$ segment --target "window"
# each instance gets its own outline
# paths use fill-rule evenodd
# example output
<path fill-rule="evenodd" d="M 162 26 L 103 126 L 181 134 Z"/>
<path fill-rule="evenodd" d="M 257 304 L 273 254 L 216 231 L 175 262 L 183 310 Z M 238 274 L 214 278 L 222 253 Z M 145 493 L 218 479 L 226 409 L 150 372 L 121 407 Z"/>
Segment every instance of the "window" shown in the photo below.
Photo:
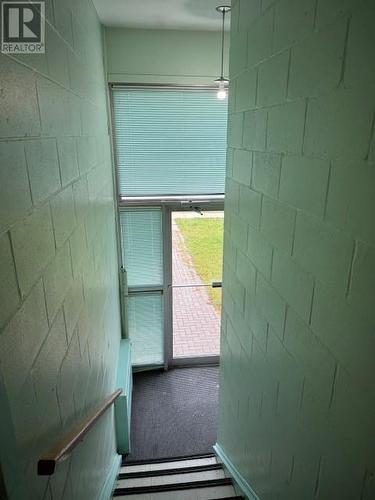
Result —
<path fill-rule="evenodd" d="M 225 177 L 227 102 L 218 100 L 214 90 L 129 89 L 123 88 L 113 88 L 113 99 L 115 146 L 119 191 L 121 196 L 151 196 L 195 194 L 223 194 Z"/>

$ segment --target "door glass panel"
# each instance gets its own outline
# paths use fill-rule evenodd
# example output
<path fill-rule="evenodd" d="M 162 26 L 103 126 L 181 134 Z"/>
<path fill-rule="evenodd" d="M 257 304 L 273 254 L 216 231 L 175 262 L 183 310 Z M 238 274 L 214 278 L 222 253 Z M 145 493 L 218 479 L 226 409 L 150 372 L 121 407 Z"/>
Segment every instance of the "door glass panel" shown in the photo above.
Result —
<path fill-rule="evenodd" d="M 163 285 L 163 260 L 162 237 L 162 218 L 161 209 L 125 209 L 120 212 L 120 219 L 122 238 L 123 263 L 127 273 L 127 281 L 129 287 L 142 287 Z"/>
<path fill-rule="evenodd" d="M 192 358 L 204 356 L 217 356 L 220 352 L 220 310 L 214 306 L 208 295 L 206 287 L 173 287 L 173 358 Z M 217 295 L 221 296 L 221 291 L 219 288 Z"/>
<path fill-rule="evenodd" d="M 154 292 L 152 293 L 137 293 L 129 296 L 127 300 L 128 321 L 130 337 L 132 345 L 132 360 L 134 366 L 155 365 L 160 365 L 164 363 L 163 307 L 162 294 Z"/>
<path fill-rule="evenodd" d="M 122 253 L 123 265 L 126 271 L 128 296 L 125 301 L 128 333 L 132 346 L 132 361 L 135 366 L 163 365 L 164 361 L 164 339 L 163 260 L 162 211 L 158 208 L 127 208 L 120 211 L 120 220 L 122 244 Z"/>
<path fill-rule="evenodd" d="M 223 211 L 212 211 L 201 214 L 194 212 L 173 212 L 172 217 L 173 299 L 173 358 L 186 357 L 215 356 L 219 355 L 220 339 L 221 288 L 212 288 L 212 282 L 221 282 L 222 276 L 223 228 Z"/>

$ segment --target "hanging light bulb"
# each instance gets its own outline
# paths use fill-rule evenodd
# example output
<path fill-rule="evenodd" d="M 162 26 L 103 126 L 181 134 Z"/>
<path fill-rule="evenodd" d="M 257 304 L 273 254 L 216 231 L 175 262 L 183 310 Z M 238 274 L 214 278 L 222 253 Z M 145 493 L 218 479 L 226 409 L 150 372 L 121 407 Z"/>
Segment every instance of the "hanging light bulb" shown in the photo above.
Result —
<path fill-rule="evenodd" d="M 227 91 L 225 87 L 225 83 L 224 80 L 220 80 L 219 83 L 219 87 L 217 93 L 217 98 L 220 100 L 222 100 L 226 99 L 227 95 Z"/>
<path fill-rule="evenodd" d="M 215 9 L 222 14 L 222 21 L 221 44 L 221 72 L 219 78 L 215 80 L 218 84 L 217 98 L 220 100 L 226 99 L 227 95 L 227 90 L 226 88 L 229 82 L 229 80 L 225 78 L 223 74 L 224 70 L 224 59 L 225 37 L 225 17 L 226 13 L 230 12 L 231 8 L 230 6 L 223 6 L 219 6 Z"/>

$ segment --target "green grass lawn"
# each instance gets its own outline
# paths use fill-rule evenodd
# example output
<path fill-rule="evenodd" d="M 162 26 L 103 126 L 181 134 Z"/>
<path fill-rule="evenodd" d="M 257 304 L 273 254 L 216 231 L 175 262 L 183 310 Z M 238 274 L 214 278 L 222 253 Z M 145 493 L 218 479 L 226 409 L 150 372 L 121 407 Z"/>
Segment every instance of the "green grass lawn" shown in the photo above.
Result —
<path fill-rule="evenodd" d="M 176 223 L 182 234 L 187 248 L 192 260 L 195 270 L 205 284 L 214 281 L 220 281 L 222 277 L 223 241 L 223 218 L 205 218 L 177 218 Z M 208 288 L 208 293 L 212 303 L 218 311 L 221 307 L 221 289 Z"/>

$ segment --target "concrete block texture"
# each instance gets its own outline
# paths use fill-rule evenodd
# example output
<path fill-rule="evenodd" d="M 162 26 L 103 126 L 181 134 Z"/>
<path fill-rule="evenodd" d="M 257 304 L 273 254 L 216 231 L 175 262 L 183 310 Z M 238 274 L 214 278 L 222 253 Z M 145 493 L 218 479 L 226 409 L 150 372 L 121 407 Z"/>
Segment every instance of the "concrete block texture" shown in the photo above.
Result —
<path fill-rule="evenodd" d="M 285 327 L 284 345 L 302 369 L 306 380 L 314 392 L 315 397 L 323 402 L 326 407 L 330 406 L 332 396 L 336 365 L 336 360 L 330 351 L 308 327 L 294 311 L 292 308 L 288 308 Z M 319 365 L 319 370 L 315 369 Z"/>
<path fill-rule="evenodd" d="M 42 270 L 52 259 L 55 253 L 55 249 L 51 214 L 49 205 L 46 204 L 35 210 L 23 220 L 13 226 L 10 232 L 19 284 L 22 294 L 26 295 L 39 276 Z"/>
<path fill-rule="evenodd" d="M 299 42 L 308 35 L 312 33 L 316 0 L 281 0 L 275 4 L 275 16 L 273 38 L 273 50 L 276 52 L 286 47 Z"/>
<path fill-rule="evenodd" d="M 51 201 L 51 206 L 52 218 L 54 230 L 56 247 L 60 247 L 65 242 L 72 232 L 76 225 L 76 221 L 72 186 L 69 186 L 58 193 Z"/>
<path fill-rule="evenodd" d="M 263 198 L 262 208 L 260 230 L 265 239 L 275 246 L 283 249 L 287 253 L 291 253 L 293 244 L 295 221 L 296 214 L 294 210 L 287 206 L 267 197 Z"/>
<path fill-rule="evenodd" d="M 255 303 L 256 303 L 258 308 L 267 319 L 278 336 L 282 336 L 284 327 L 286 307 L 286 301 L 268 281 L 263 276 L 259 274 L 257 279 Z"/>
<path fill-rule="evenodd" d="M 65 435 L 101 401 L 114 391 L 120 330 L 114 202 L 106 104 L 106 84 L 103 63 L 102 30 L 93 5 L 85 0 L 72 1 L 50 0 L 46 2 L 46 55 L 0 56 L 1 113 L 0 118 L 0 304 L 0 420 L 1 436 L 8 436 L 0 454 L 1 468 L 9 500 L 74 499 L 98 498 L 116 453 L 112 414 L 104 416 L 70 458 L 58 466 L 52 481 L 36 476 L 36 461 Z M 89 228 L 90 246 L 86 243 Z"/>
<path fill-rule="evenodd" d="M 243 125 L 243 146 L 247 149 L 262 151 L 265 151 L 266 145 L 267 119 L 267 112 L 262 109 L 255 110 L 244 112 Z"/>
<path fill-rule="evenodd" d="M 8 233 L 4 233 L 0 238 L 0 263 L 2 286 L 0 289 L 0 301 L 1 305 L 0 318 L 0 324 L 2 327 L 15 311 L 20 301 L 20 296 L 12 251 Z"/>
<path fill-rule="evenodd" d="M 240 0 L 239 30 L 240 32 L 249 30 L 250 26 L 256 21 L 259 16 L 261 8 L 261 0 Z"/>
<path fill-rule="evenodd" d="M 0 336 L 2 359 L 2 370 L 8 394 L 10 399 L 17 399 L 20 391 L 28 375 L 33 363 L 48 332 L 48 326 L 43 286 L 40 279 L 34 287 L 20 308 L 8 324 Z"/>
<path fill-rule="evenodd" d="M 375 319 L 375 314 L 372 305 L 372 298 L 374 295 L 374 282 L 369 280 L 370 276 L 374 276 L 375 266 L 375 248 L 358 240 L 354 255 L 348 291 L 348 301 L 352 304 L 372 323 Z"/>
<path fill-rule="evenodd" d="M 278 196 L 280 177 L 281 160 L 282 156 L 276 153 L 267 153 L 255 152 L 253 155 L 253 165 L 252 188 L 264 194 L 274 198 Z"/>
<path fill-rule="evenodd" d="M 252 24 L 251 30 L 248 31 L 248 42 L 247 64 L 250 68 L 256 64 L 268 58 L 272 51 L 273 22 L 274 16 L 274 12 L 271 8 L 262 16 L 257 18 L 255 23 Z"/>
<path fill-rule="evenodd" d="M 47 139 L 45 140 L 32 141 L 25 145 L 26 158 L 30 181 L 31 190 L 34 204 L 44 201 L 52 194 L 58 190 L 61 186 L 56 140 L 54 139 Z"/>
<path fill-rule="evenodd" d="M 235 148 L 241 148 L 243 139 L 243 122 L 244 120 L 243 113 L 236 113 L 229 115 L 228 122 L 228 146 Z"/>
<path fill-rule="evenodd" d="M 46 296 L 46 301 L 47 311 L 50 323 L 52 323 L 54 317 L 66 294 L 66 293 L 70 286 L 73 278 L 71 260 L 70 248 L 67 242 L 57 253 L 55 258 L 46 269 L 43 278 L 44 285 Z"/>
<path fill-rule="evenodd" d="M 246 220 L 250 227 L 257 228 L 259 227 L 261 208 L 261 197 L 260 193 L 241 185 L 240 187 L 239 208 L 239 215 L 245 220 Z"/>
<path fill-rule="evenodd" d="M 332 165 L 327 202 L 326 216 L 327 220 L 339 227 L 350 231 L 354 237 L 375 246 L 375 229 L 372 218 L 363 216 L 364 213 L 374 213 L 375 207 L 375 198 L 373 195 L 373 187 L 375 180 L 374 166 L 366 162 L 351 162 L 345 161 L 333 161 Z"/>
<path fill-rule="evenodd" d="M 263 275 L 269 278 L 271 273 L 272 260 L 273 248 L 271 244 L 266 241 L 263 236 L 257 231 L 249 227 L 248 239 L 247 246 L 247 251 L 248 255 L 251 260 Z"/>
<path fill-rule="evenodd" d="M 241 73 L 246 68 L 247 58 L 247 35 L 246 31 L 242 30 L 240 31 L 231 33 L 231 38 L 230 42 L 233 49 L 233 55 L 230 59 L 229 67 L 230 73 L 234 77 Z"/>
<path fill-rule="evenodd" d="M 313 275 L 307 272 L 288 256 L 281 251 L 275 250 L 273 255 L 272 274 L 272 282 L 282 296 L 286 298 L 291 307 L 307 322 L 309 321 L 311 310 L 314 285 Z"/>
<path fill-rule="evenodd" d="M 257 2 L 237 2 L 236 39 L 247 42 L 247 64 L 243 64 L 244 47 L 241 51 L 241 68 L 234 76 L 236 81 L 229 99 L 242 119 L 242 141 L 236 141 L 236 158 L 252 156 L 251 172 L 228 162 L 229 188 L 226 193 L 227 241 L 224 252 L 223 329 L 218 441 L 241 473 L 261 499 L 297 500 L 310 497 L 318 500 L 370 498 L 374 496 L 375 457 L 372 438 L 375 409 L 373 382 L 375 374 L 374 307 L 375 238 L 374 227 L 375 76 L 374 59 L 374 1 L 367 0 L 263 0 L 259 10 Z M 254 85 L 250 75 L 257 73 L 256 101 L 254 106 Z M 240 135 L 229 122 L 229 135 Z M 237 44 L 231 51 L 240 51 Z"/>
<path fill-rule="evenodd" d="M 293 254 L 296 260 L 307 270 L 313 274 L 322 281 L 335 286 L 338 295 L 345 295 L 350 274 L 354 245 L 352 238 L 343 231 L 338 230 L 327 224 L 322 223 L 315 217 L 306 215 L 302 213 L 297 214 L 295 236 Z"/>
<path fill-rule="evenodd" d="M 304 129 L 306 104 L 304 100 L 298 100 L 270 108 L 268 112 L 267 143 L 268 150 L 278 152 L 300 153 L 302 149 Z"/>
<path fill-rule="evenodd" d="M 342 77 L 342 72 L 348 25 L 347 19 L 343 19 L 334 25 L 329 27 L 298 44 L 291 49 L 291 57 L 290 72 L 288 90 L 288 96 L 293 98 L 318 95 L 327 90 L 337 88 Z"/>
<path fill-rule="evenodd" d="M 0 232 L 9 227 L 12 223 L 16 221 L 31 208 L 32 202 L 24 151 L 24 145 L 21 143 L 7 142 L 0 142 L 0 161 L 1 165 L 0 174 Z"/>
<path fill-rule="evenodd" d="M 304 145 L 304 154 L 313 155 L 330 158 L 337 158 L 345 160 L 365 160 L 368 155 L 373 119 L 373 108 L 375 104 L 374 86 L 365 87 L 353 87 L 349 89 L 340 89 L 333 93 L 325 94 L 318 98 L 311 99 L 308 104 Z"/>
<path fill-rule="evenodd" d="M 330 166 L 330 161 L 314 158 L 287 155 L 283 158 L 282 162 L 279 193 L 279 200 L 302 210 L 323 217 L 327 194 Z"/>
<path fill-rule="evenodd" d="M 350 15 L 354 13 L 358 7 L 361 7 L 364 2 L 363 0 L 332 0 L 328 2 L 324 0 L 317 0 L 316 19 L 316 24 L 319 29 L 329 24 L 333 24 L 337 19 Z M 366 1 L 368 5 L 371 5 L 371 2 Z"/>
<path fill-rule="evenodd" d="M 252 169 L 252 153 L 248 151 L 241 149 L 235 149 L 234 152 L 232 171 L 232 176 L 235 181 L 244 185 L 250 186 L 251 177 Z"/>
<path fill-rule="evenodd" d="M 2 91 L 2 111 L 0 121 L 0 134 L 2 138 L 6 138 L 32 136 L 39 136 L 41 128 L 40 119 L 38 111 L 38 99 L 36 89 L 36 78 L 34 73 L 7 56 L 1 54 L 1 63 L 2 69 L 0 79 Z"/>
<path fill-rule="evenodd" d="M 246 71 L 239 76 L 236 81 L 236 91 L 237 99 L 235 103 L 236 111 L 245 111 L 251 109 L 255 107 L 257 88 L 257 70 L 251 69 Z"/>
<path fill-rule="evenodd" d="M 375 5 L 371 2 L 366 2 L 366 6 L 353 13 L 349 27 L 347 46 L 347 56 L 344 75 L 344 81 L 346 85 L 369 83 L 375 84 L 375 70 L 373 54 L 373 49 L 375 42 L 375 36 L 372 23 L 374 15 Z"/>
<path fill-rule="evenodd" d="M 74 137 L 62 137 L 57 141 L 57 145 L 61 180 L 63 186 L 67 185 L 72 181 L 79 177 L 78 163 L 76 145 L 76 141 Z"/>
<path fill-rule="evenodd" d="M 274 56 L 268 59 L 259 66 L 258 86 L 257 97 L 257 105 L 262 107 L 280 103 L 284 101 L 286 95 L 288 78 L 289 62 L 290 55 L 288 51 L 285 51 L 280 54 Z"/>

